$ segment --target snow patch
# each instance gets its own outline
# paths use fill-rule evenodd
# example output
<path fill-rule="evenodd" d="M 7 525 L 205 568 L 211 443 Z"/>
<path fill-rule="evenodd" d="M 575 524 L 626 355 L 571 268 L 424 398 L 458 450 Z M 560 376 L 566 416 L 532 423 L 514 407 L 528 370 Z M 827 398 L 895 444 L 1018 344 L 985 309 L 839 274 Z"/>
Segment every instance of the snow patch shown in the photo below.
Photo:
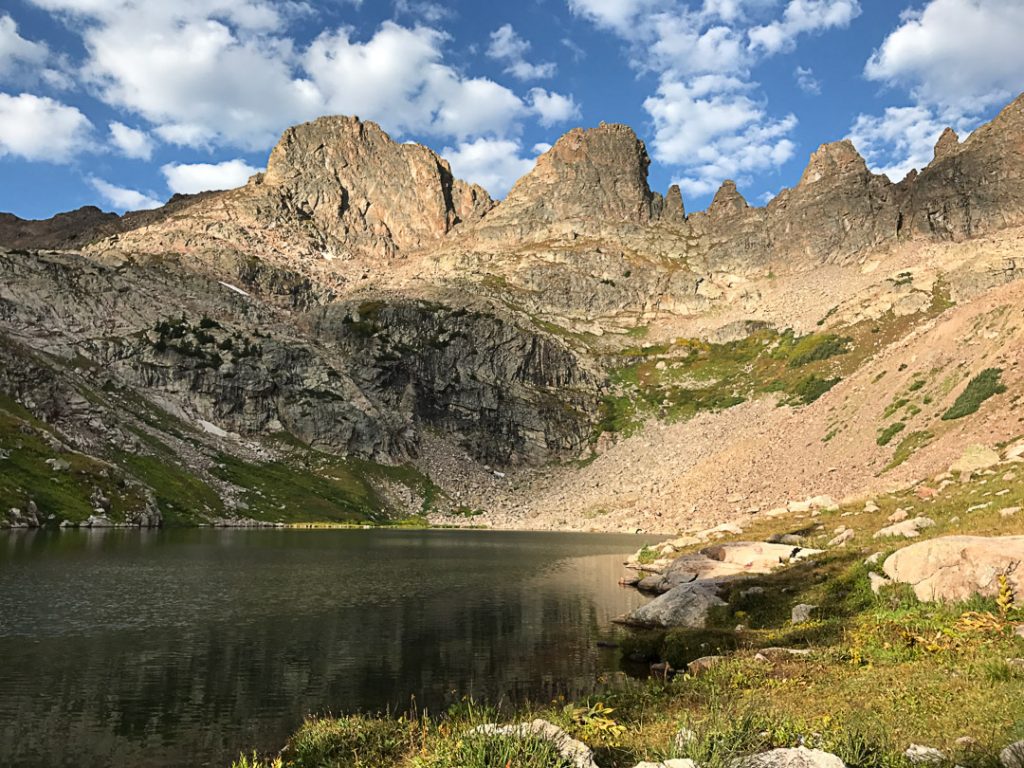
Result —
<path fill-rule="evenodd" d="M 222 281 L 218 281 L 220 285 L 221 285 L 243 296 L 248 297 L 250 294 L 238 287 L 229 283 Z"/>

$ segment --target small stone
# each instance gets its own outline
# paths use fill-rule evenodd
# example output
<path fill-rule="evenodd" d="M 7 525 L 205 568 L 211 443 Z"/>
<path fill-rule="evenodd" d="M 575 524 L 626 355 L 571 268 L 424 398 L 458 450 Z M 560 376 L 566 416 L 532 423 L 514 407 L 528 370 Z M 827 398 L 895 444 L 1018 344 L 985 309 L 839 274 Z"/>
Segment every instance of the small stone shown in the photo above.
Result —
<path fill-rule="evenodd" d="M 880 511 L 880 507 L 876 503 L 875 501 L 871 500 L 866 502 L 863 509 L 864 513 L 874 513 Z"/>
<path fill-rule="evenodd" d="M 799 604 L 794 606 L 791 613 L 791 623 L 797 625 L 809 621 L 813 612 L 817 609 L 818 606 L 807 604 Z"/>
<path fill-rule="evenodd" d="M 883 553 L 879 552 L 875 552 L 863 561 L 867 565 L 872 565 L 876 564 L 881 561 Z"/>
<path fill-rule="evenodd" d="M 687 672 L 693 676 L 698 676 L 702 675 L 725 660 L 724 656 L 711 655 L 699 658 L 690 662 L 687 666 Z"/>
<path fill-rule="evenodd" d="M 945 762 L 946 758 L 945 754 L 939 750 L 931 747 L 915 744 L 911 744 L 905 752 L 905 755 L 911 763 L 918 764 L 932 764 Z"/>
<path fill-rule="evenodd" d="M 1001 509 L 999 513 L 1002 518 L 1007 518 L 1011 517 L 1015 515 L 1022 509 L 1018 506 L 1014 506 Z"/>
<path fill-rule="evenodd" d="M 855 532 L 851 529 L 847 529 L 828 542 L 828 547 L 836 547 L 843 546 L 853 539 L 855 536 Z"/>
<path fill-rule="evenodd" d="M 893 514 L 888 517 L 887 521 L 892 524 L 902 522 L 908 519 L 909 515 L 908 510 L 899 507 Z"/>
<path fill-rule="evenodd" d="M 869 573 L 870 588 L 874 594 L 878 594 L 883 587 L 892 584 L 891 580 L 885 576 L 874 572 Z"/>
<path fill-rule="evenodd" d="M 1014 629 L 1014 636 L 1024 639 L 1024 624 L 1020 624 L 1022 625 L 1017 625 Z"/>

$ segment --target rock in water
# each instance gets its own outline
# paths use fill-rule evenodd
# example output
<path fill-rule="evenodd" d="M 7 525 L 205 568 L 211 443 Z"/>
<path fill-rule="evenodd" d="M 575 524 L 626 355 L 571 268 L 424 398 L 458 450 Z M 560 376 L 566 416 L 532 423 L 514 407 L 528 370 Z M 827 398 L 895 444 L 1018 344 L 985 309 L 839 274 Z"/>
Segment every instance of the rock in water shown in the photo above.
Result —
<path fill-rule="evenodd" d="M 650 602 L 636 609 L 619 620 L 623 624 L 640 627 L 664 628 L 677 627 L 704 628 L 710 608 L 727 605 L 725 601 L 718 597 L 716 585 L 697 582 L 674 587 Z"/>

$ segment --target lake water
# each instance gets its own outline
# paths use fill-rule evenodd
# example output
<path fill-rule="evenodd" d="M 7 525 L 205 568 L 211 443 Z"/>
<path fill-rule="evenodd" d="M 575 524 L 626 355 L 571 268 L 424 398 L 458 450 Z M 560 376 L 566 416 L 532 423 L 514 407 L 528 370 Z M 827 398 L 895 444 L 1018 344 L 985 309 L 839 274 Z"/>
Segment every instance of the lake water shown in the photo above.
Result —
<path fill-rule="evenodd" d="M 617 586 L 623 556 L 641 543 L 632 536 L 469 531 L 334 530 L 200 530 L 17 532 L 0 536 L 0 766 L 54 768 L 226 767 L 241 748 L 278 749 L 307 713 L 407 710 L 413 696 L 419 708 L 436 712 L 465 694 L 486 701 L 546 701 L 560 694 L 576 695 L 593 687 L 597 675 L 618 669 L 619 652 L 596 645 L 618 633 L 609 620 L 643 602 L 641 596 Z"/>

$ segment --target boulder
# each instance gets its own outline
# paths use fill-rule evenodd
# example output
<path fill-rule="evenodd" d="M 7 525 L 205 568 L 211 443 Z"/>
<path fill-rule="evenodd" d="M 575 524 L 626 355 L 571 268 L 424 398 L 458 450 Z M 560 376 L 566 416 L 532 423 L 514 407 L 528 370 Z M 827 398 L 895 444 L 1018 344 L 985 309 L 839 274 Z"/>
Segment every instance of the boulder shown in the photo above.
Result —
<path fill-rule="evenodd" d="M 828 547 L 838 547 L 843 546 L 853 539 L 856 534 L 852 529 L 848 529 L 841 532 L 828 542 Z"/>
<path fill-rule="evenodd" d="M 916 543 L 899 550 L 887 558 L 883 566 L 885 574 L 895 581 L 912 585 L 918 598 L 925 601 L 963 601 L 975 594 L 990 596 L 998 594 L 1000 575 L 1006 573 L 1014 593 L 1024 595 L 1024 536 L 987 537 L 965 536 L 947 536 Z"/>
<path fill-rule="evenodd" d="M 957 461 L 950 466 L 949 471 L 955 474 L 968 474 L 990 468 L 999 463 L 1000 457 L 998 452 L 986 446 L 979 444 L 975 444 L 968 447 Z"/>
<path fill-rule="evenodd" d="M 701 628 L 705 626 L 709 611 L 713 608 L 727 605 L 718 595 L 719 584 L 704 582 L 695 582 L 674 587 L 645 605 L 639 607 L 616 621 L 629 626 L 656 628 L 682 627 Z"/>
<path fill-rule="evenodd" d="M 934 520 L 926 517 L 918 517 L 891 525 L 881 529 L 874 534 L 875 539 L 891 537 L 915 538 L 919 536 L 922 529 L 935 525 Z"/>
<path fill-rule="evenodd" d="M 657 763 L 645 761 L 639 763 L 633 768 L 697 768 L 693 760 L 680 758 L 676 758 Z"/>
<path fill-rule="evenodd" d="M 1009 745 L 1000 752 L 1000 762 L 1004 768 L 1024 768 L 1024 739 Z"/>
<path fill-rule="evenodd" d="M 845 768 L 845 764 L 838 756 L 821 750 L 811 749 L 802 746 L 795 748 L 780 748 L 763 753 L 733 760 L 730 768 Z"/>
<path fill-rule="evenodd" d="M 818 606 L 807 604 L 799 604 L 794 606 L 791 613 L 791 623 L 795 625 L 807 622 L 811 619 L 813 613 L 817 608 Z"/>

